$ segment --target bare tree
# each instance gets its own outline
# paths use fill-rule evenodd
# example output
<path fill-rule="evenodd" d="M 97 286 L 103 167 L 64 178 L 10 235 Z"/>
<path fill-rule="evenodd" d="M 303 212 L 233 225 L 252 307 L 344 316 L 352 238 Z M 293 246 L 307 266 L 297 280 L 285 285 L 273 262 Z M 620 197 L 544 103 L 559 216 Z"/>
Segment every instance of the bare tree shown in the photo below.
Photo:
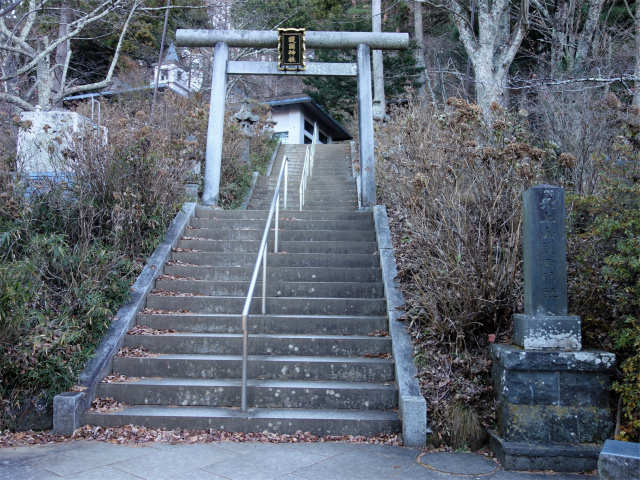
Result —
<path fill-rule="evenodd" d="M 23 110 L 34 110 L 34 101 L 47 111 L 68 95 L 106 87 L 110 84 L 120 53 L 124 37 L 134 15 L 142 6 L 142 0 L 95 0 L 72 3 L 66 1 L 44 0 L 25 0 L 12 14 L 0 17 L 0 99 L 14 105 Z M 72 51 L 70 44 L 71 40 L 86 34 L 86 29 L 95 23 L 107 20 L 114 23 L 121 32 L 106 74 L 101 81 L 81 85 L 69 76 Z M 58 22 L 57 31 L 45 27 L 51 23 L 51 18 Z"/>
<path fill-rule="evenodd" d="M 486 119 L 491 116 L 490 106 L 494 102 L 503 107 L 507 107 L 508 70 L 519 48 L 529 26 L 529 0 L 521 0 L 519 5 L 508 0 L 477 0 L 473 20 L 471 2 L 463 0 L 443 0 L 443 3 L 429 2 L 436 6 L 444 7 L 451 13 L 463 44 L 474 70 L 477 102 L 482 108 Z"/>

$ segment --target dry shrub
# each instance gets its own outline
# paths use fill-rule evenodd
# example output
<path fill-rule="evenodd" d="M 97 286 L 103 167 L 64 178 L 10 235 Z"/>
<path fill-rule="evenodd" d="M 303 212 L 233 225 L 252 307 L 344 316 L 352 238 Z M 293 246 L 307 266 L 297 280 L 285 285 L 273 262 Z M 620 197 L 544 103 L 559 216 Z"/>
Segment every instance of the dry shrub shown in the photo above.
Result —
<path fill-rule="evenodd" d="M 552 174 L 558 184 L 564 184 L 568 189 L 580 195 L 588 195 L 594 193 L 598 186 L 600 174 L 596 160 L 613 154 L 616 138 L 620 133 L 627 114 L 616 96 L 612 93 L 604 95 L 599 91 L 585 89 L 577 92 L 573 89 L 554 91 L 541 89 L 527 106 L 533 134 L 537 142 L 544 145 L 548 155 L 547 162 Z M 570 152 L 574 155 L 570 163 L 566 163 L 562 152 Z"/>
<path fill-rule="evenodd" d="M 481 424 L 481 420 L 473 407 L 461 402 L 457 401 L 449 405 L 446 412 L 446 416 L 451 419 L 451 445 L 455 448 L 468 448 L 472 450 L 477 450 L 482 447 L 486 440 L 487 435 Z"/>
<path fill-rule="evenodd" d="M 110 142 L 114 142 L 112 131 L 117 135 L 121 129 L 133 130 L 140 129 L 140 137 L 152 136 L 163 139 L 164 154 L 172 156 L 176 162 L 185 164 L 190 181 L 200 182 L 204 173 L 204 158 L 206 149 L 209 108 L 209 97 L 199 94 L 186 98 L 171 92 L 159 93 L 153 119 L 151 121 L 151 101 L 148 97 L 130 95 L 110 104 L 103 104 L 102 109 L 103 124 L 109 124 Z M 252 165 L 247 165 L 240 160 L 247 141 L 233 115 L 236 111 L 231 107 L 225 114 L 225 123 L 220 178 L 219 204 L 225 208 L 236 208 L 241 203 L 244 192 L 248 189 L 251 178 L 251 171 L 260 170 L 265 157 L 270 157 L 274 145 L 270 135 L 263 130 L 269 107 L 263 104 L 252 105 L 252 112 L 260 117 L 254 128 L 254 133 L 251 139 L 251 153 Z M 91 118 L 91 104 L 83 104 L 77 106 L 77 112 Z"/>
<path fill-rule="evenodd" d="M 412 290 L 407 293 L 410 300 L 409 318 L 425 325 L 456 350 L 461 350 L 475 333 L 499 333 L 515 310 L 520 289 L 519 261 L 521 234 L 520 196 L 527 183 L 535 178 L 540 171 L 539 163 L 528 144 L 524 143 L 518 125 L 503 113 L 498 118 L 491 135 L 485 134 L 480 122 L 481 112 L 478 107 L 453 98 L 449 103 L 454 106 L 448 114 L 439 115 L 428 107 L 419 107 L 413 104 L 393 112 L 392 119 L 380 133 L 378 167 L 381 199 L 402 223 L 397 225 L 402 262 L 400 277 L 414 280 Z"/>

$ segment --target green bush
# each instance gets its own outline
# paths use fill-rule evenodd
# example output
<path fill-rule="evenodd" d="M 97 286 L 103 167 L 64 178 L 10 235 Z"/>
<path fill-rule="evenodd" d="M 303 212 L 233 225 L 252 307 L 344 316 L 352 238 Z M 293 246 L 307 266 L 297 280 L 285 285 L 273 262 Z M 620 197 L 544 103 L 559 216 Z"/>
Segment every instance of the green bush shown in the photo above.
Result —
<path fill-rule="evenodd" d="M 619 413 L 618 438 L 623 440 L 640 441 L 640 169 L 639 156 L 627 147 L 622 147 L 618 152 L 620 161 L 604 160 L 599 161 L 600 187 L 596 193 L 582 197 L 568 196 L 570 208 L 569 225 L 569 255 L 570 275 L 569 290 L 574 310 L 583 317 L 583 333 L 586 345 L 607 349 L 616 353 L 619 364 L 619 369 L 612 388 L 620 397 L 621 409 Z"/>

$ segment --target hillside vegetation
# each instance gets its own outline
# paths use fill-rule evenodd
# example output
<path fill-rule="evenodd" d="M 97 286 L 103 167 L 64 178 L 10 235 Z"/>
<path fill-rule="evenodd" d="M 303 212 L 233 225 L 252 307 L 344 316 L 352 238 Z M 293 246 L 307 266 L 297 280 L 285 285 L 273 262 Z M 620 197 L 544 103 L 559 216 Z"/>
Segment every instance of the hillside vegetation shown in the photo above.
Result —
<path fill-rule="evenodd" d="M 30 181 L 15 170 L 15 165 L 4 164 L 0 174 L 0 352 L 0 367 L 2 411 L 0 429 L 17 427 L 31 416 L 50 410 L 53 396 L 72 387 L 78 375 L 114 319 L 114 314 L 127 298 L 130 286 L 142 269 L 147 258 L 159 242 L 183 202 L 186 180 L 200 180 L 191 167 L 201 162 L 205 146 L 208 106 L 201 97 L 190 100 L 168 94 L 160 106 L 165 113 L 152 125 L 149 121 L 149 101 L 143 98 L 103 107 L 102 123 L 109 128 L 109 141 L 105 145 L 93 138 L 78 140 L 73 152 L 68 152 L 57 167 L 58 173 L 52 178 Z M 264 170 L 274 144 L 264 133 L 255 134 L 252 151 L 253 166 L 237 161 L 245 141 L 235 121 L 230 120 L 225 133 L 220 203 L 229 208 L 239 205 L 249 184 L 253 168 Z M 89 107 L 79 106 L 80 114 Z"/>

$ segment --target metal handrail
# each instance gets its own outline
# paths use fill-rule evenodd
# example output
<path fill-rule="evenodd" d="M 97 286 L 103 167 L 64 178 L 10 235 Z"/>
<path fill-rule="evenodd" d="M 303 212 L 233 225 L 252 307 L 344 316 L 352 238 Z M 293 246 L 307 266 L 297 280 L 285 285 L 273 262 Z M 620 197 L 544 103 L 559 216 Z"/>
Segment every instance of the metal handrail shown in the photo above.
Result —
<path fill-rule="evenodd" d="M 300 208 L 301 211 L 305 202 L 304 198 L 307 185 L 307 181 L 308 177 L 312 175 L 312 173 L 314 162 L 314 158 L 317 135 L 317 124 L 314 122 L 313 136 L 311 145 L 306 147 L 305 159 L 301 179 L 299 190 Z"/>
<path fill-rule="evenodd" d="M 284 198 L 283 204 L 285 211 L 287 207 L 288 161 L 286 154 L 283 159 L 283 163 L 279 174 L 263 235 L 249 288 L 242 313 L 243 346 L 242 359 L 242 382 L 241 401 L 242 411 L 246 412 L 247 382 L 248 332 L 248 320 L 251 303 L 261 263 L 263 268 L 262 295 L 262 314 L 266 314 L 267 249 L 268 237 L 270 229 L 272 217 L 275 211 L 274 253 L 278 253 L 278 229 L 280 189 L 281 183 L 284 175 Z"/>

